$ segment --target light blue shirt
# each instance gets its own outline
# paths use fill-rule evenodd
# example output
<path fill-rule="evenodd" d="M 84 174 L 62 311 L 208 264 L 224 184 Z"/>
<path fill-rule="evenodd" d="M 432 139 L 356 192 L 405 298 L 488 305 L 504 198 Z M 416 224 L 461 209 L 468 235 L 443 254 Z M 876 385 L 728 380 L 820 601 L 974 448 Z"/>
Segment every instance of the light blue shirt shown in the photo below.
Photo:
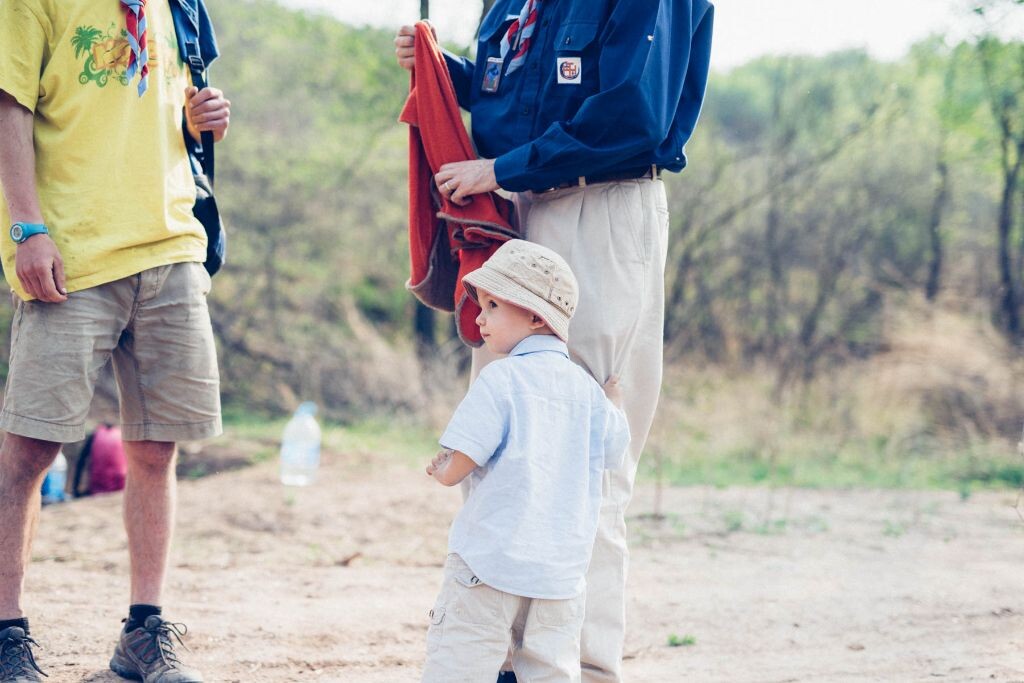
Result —
<path fill-rule="evenodd" d="M 440 441 L 442 446 L 463 452 L 480 466 L 470 474 L 470 493 L 450 529 L 449 552 L 458 554 L 484 583 L 504 592 L 532 598 L 568 599 L 583 591 L 597 526 L 602 494 L 603 470 L 620 468 L 630 437 L 625 415 L 606 398 L 599 384 L 584 370 L 570 360 L 565 343 L 553 335 L 532 335 L 519 342 L 507 358 L 492 362 L 484 368 L 457 409 Z"/>

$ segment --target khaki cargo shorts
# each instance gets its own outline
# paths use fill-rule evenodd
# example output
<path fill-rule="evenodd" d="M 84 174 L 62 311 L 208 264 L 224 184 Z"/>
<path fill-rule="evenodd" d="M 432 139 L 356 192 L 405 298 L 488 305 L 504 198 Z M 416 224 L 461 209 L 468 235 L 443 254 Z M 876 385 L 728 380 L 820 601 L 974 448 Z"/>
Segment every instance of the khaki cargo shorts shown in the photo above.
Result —
<path fill-rule="evenodd" d="M 447 559 L 441 592 L 432 610 L 427 635 L 427 657 L 420 683 L 494 683 L 511 649 L 511 664 L 519 680 L 565 683 L 578 683 L 581 679 L 580 636 L 584 612 L 585 593 L 569 599 L 549 600 L 523 597 L 503 592 L 483 583 L 459 555 L 451 553 Z"/>
<path fill-rule="evenodd" d="M 12 327 L 11 355 L 0 428 L 13 434 L 54 442 L 72 442 L 85 438 L 85 423 L 98 374 L 111 358 L 119 388 L 122 437 L 126 440 L 176 442 L 217 436 L 221 431 L 218 365 L 206 298 L 212 283 L 201 263 L 181 263 L 149 269 L 133 276 L 69 294 L 66 302 L 16 301 Z"/>

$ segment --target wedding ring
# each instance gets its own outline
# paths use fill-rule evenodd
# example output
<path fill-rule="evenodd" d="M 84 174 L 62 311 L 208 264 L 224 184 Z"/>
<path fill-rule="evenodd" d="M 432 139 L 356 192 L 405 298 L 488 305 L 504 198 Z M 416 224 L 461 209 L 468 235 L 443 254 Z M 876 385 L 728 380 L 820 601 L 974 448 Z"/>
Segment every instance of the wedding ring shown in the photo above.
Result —
<path fill-rule="evenodd" d="M 450 181 L 445 181 L 444 186 L 444 188 L 450 192 L 454 191 L 450 184 Z"/>

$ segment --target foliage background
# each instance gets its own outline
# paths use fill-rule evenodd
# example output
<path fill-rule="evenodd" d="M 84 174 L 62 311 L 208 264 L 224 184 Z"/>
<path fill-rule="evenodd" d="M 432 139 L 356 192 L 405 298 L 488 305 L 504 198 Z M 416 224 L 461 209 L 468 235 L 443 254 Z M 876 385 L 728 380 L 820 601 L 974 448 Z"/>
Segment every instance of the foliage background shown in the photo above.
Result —
<path fill-rule="evenodd" d="M 970 487 L 980 482 L 1019 484 L 1024 474 L 1014 448 L 1024 414 L 1021 305 L 1024 256 L 1024 42 L 1005 42 L 984 33 L 984 7 L 977 38 L 955 45 L 935 35 L 898 62 L 880 62 L 857 50 L 817 57 L 766 57 L 712 77 L 701 123 L 688 149 L 691 167 L 666 179 L 672 212 L 666 344 L 669 365 L 662 408 L 650 445 L 646 468 L 673 481 L 752 481 Z M 427 320 L 406 291 L 406 131 L 396 120 L 409 83 L 394 61 L 391 31 L 348 27 L 326 16 L 287 10 L 267 0 L 227 0 L 211 4 L 223 53 L 211 76 L 233 101 L 232 131 L 218 154 L 218 198 L 231 230 L 228 267 L 216 277 L 210 303 L 220 349 L 226 414 L 236 420 L 280 418 L 305 399 L 318 401 L 330 421 L 397 421 L 429 430 L 440 427 L 464 388 L 468 353 L 454 338 L 448 316 Z"/>

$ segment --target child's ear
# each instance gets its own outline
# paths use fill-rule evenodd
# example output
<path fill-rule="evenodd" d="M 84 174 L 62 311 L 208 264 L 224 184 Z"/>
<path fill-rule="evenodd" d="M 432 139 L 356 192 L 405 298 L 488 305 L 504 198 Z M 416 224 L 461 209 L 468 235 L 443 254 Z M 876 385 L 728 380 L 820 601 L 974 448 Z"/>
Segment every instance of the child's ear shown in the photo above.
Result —
<path fill-rule="evenodd" d="M 530 325 L 532 329 L 539 329 L 547 324 L 538 314 L 533 314 L 532 319 Z"/>

